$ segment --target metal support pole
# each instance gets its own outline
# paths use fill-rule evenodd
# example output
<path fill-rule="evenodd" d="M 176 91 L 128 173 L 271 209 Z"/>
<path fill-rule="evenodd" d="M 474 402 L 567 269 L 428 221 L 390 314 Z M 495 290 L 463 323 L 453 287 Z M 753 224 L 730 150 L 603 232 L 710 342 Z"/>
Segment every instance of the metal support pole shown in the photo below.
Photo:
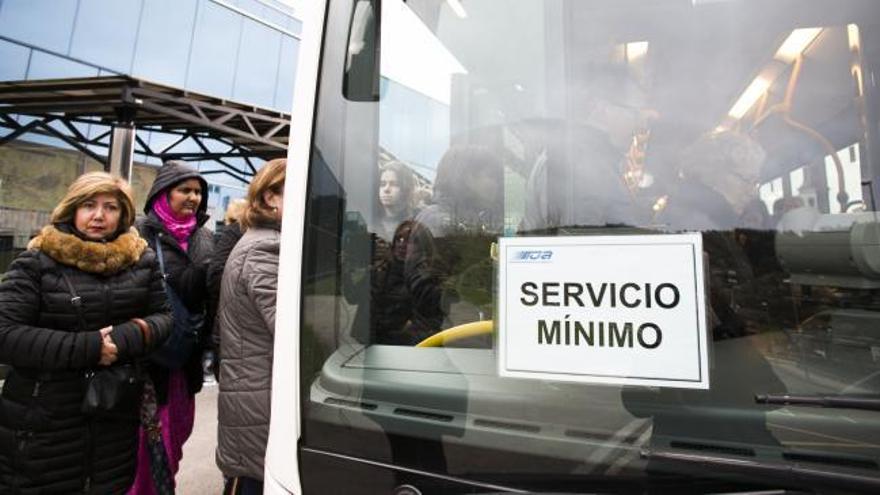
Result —
<path fill-rule="evenodd" d="M 127 181 L 131 180 L 136 129 L 132 123 L 116 123 L 113 127 L 110 144 L 108 161 L 105 170 L 111 174 L 119 176 Z"/>
<path fill-rule="evenodd" d="M 858 53 L 859 66 L 855 67 L 858 71 L 861 94 L 857 101 L 860 105 L 861 114 L 860 118 L 864 134 L 859 144 L 860 158 L 863 179 L 869 180 L 867 191 L 871 196 L 871 201 L 866 201 L 866 206 L 871 207 L 880 201 L 876 194 L 880 194 L 880 111 L 877 106 L 880 102 L 880 55 L 875 48 L 880 41 L 880 30 L 875 25 L 862 29 Z"/>

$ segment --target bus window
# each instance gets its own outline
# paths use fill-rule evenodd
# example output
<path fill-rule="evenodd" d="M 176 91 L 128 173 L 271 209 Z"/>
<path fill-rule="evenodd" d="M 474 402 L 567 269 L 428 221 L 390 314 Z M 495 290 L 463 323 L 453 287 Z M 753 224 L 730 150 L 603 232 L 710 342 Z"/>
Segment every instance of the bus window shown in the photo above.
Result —
<path fill-rule="evenodd" d="M 857 0 L 832 2 L 692 1 L 542 1 L 339 0 L 328 5 L 310 168 L 303 270 L 301 384 L 303 422 L 300 465 L 306 493 L 389 493 L 406 485 L 420 493 L 471 493 L 507 491 L 739 491 L 776 489 L 870 491 L 880 490 L 880 226 L 876 206 L 880 168 L 877 137 L 879 104 L 874 71 L 880 62 L 880 3 Z M 499 261 L 496 248 L 501 238 L 644 236 L 698 232 L 702 243 L 709 382 L 707 390 L 500 377 L 498 370 Z M 580 288 L 576 293 L 544 291 L 543 298 L 588 297 Z M 584 257 L 577 264 L 588 267 L 603 261 Z"/>

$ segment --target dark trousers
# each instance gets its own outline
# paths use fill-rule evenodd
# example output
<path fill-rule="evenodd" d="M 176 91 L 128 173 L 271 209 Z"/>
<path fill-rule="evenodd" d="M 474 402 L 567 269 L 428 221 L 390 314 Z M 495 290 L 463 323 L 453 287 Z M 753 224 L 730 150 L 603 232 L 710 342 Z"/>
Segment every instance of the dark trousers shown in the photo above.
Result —
<path fill-rule="evenodd" d="M 236 477 L 234 478 L 225 478 L 225 484 L 223 492 L 223 495 L 263 495 L 263 482 L 259 480 L 247 477 Z"/>

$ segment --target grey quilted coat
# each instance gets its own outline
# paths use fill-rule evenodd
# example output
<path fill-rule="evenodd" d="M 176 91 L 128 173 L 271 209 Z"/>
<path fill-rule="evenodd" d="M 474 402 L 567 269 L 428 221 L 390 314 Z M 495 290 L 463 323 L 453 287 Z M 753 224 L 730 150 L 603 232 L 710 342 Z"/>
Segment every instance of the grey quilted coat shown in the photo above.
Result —
<path fill-rule="evenodd" d="M 223 275 L 219 307 L 216 324 L 220 340 L 220 357 L 218 415 L 218 445 L 216 453 L 217 464 L 224 475 L 231 477 L 244 476 L 262 480 L 269 425 L 278 259 L 281 233 L 273 227 L 252 227 L 246 231 L 229 256 Z"/>

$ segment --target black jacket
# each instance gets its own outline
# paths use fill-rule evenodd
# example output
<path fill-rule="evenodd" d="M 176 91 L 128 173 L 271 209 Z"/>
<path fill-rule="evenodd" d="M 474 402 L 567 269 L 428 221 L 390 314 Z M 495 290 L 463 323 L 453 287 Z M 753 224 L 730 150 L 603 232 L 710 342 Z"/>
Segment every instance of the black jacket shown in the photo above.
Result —
<path fill-rule="evenodd" d="M 190 311 L 197 313 L 206 311 L 207 289 L 207 272 L 213 253 L 213 244 L 212 233 L 203 226 L 208 220 L 206 212 L 208 199 L 207 184 L 197 171 L 178 161 L 169 161 L 160 169 L 149 193 L 145 208 L 146 217 L 139 219 L 136 224 L 136 228 L 152 249 L 156 250 L 156 241 L 161 242 L 168 284 L 172 287 Z M 152 203 L 156 197 L 178 183 L 194 178 L 202 183 L 202 200 L 197 211 L 197 227 L 190 237 L 187 251 L 183 250 L 152 210 Z M 202 389 L 201 347 L 195 351 L 184 368 L 186 374 L 189 393 L 193 395 Z M 156 388 L 158 403 L 163 404 L 167 402 L 167 387 L 169 376 L 168 370 L 151 365 L 150 374 Z M 200 341 L 203 348 L 208 339 L 210 328 L 203 328 Z"/>
<path fill-rule="evenodd" d="M 396 256 L 385 240 L 374 234 L 372 238 L 371 256 L 372 260 L 368 267 L 355 267 L 353 263 L 347 263 L 342 278 L 342 293 L 348 303 L 357 305 L 352 327 L 354 337 L 365 343 L 414 346 L 427 335 L 411 334 L 407 324 L 413 320 L 414 305 L 405 276 L 405 260 L 403 256 Z M 402 243 L 405 251 L 405 239 Z"/>
<path fill-rule="evenodd" d="M 155 254 L 133 234 L 126 234 L 109 243 L 83 241 L 70 233 L 47 227 L 39 238 L 41 247 L 23 252 L 13 262 L 0 285 L 0 362 L 11 365 L 0 400 L 0 494 L 83 493 L 106 494 L 124 493 L 134 479 L 139 421 L 137 405 L 114 418 L 85 415 L 80 410 L 84 392 L 86 371 L 98 368 L 101 347 L 100 328 L 113 325 L 112 337 L 118 348 L 119 363 L 131 362 L 145 355 L 168 336 L 172 322 Z M 134 253 L 120 271 L 94 262 L 105 249 L 112 250 L 118 247 L 121 252 Z M 151 334 L 147 339 L 131 318 L 143 318 L 148 324 Z M 78 311 L 62 274 L 66 274 L 81 302 Z"/>
<path fill-rule="evenodd" d="M 212 337 L 210 345 L 213 349 L 219 349 L 219 333 L 213 332 L 214 322 L 218 309 L 222 279 L 226 262 L 233 249 L 244 233 L 238 223 L 234 223 L 222 227 L 214 234 L 214 254 L 207 273 L 207 288 L 208 292 L 207 307 L 207 328 L 212 329 Z"/>
<path fill-rule="evenodd" d="M 397 345 L 414 345 L 442 330 L 481 319 L 491 313 L 493 267 L 490 254 L 490 246 L 498 234 L 498 226 L 492 221 L 480 221 L 498 217 L 487 211 L 481 212 L 456 208 L 445 202 L 427 206 L 415 217 L 401 257 L 389 269 L 385 283 L 398 288 L 384 287 L 382 302 L 388 309 L 376 310 L 381 317 L 402 319 L 403 313 L 385 315 L 386 311 L 408 305 L 411 313 L 406 316 L 407 322 L 400 333 L 391 337 Z M 474 339 L 468 345 L 487 346 L 491 343 L 485 339 Z M 401 282 L 405 287 L 405 292 L 398 289 Z M 453 304 L 458 307 L 452 312 Z"/>

